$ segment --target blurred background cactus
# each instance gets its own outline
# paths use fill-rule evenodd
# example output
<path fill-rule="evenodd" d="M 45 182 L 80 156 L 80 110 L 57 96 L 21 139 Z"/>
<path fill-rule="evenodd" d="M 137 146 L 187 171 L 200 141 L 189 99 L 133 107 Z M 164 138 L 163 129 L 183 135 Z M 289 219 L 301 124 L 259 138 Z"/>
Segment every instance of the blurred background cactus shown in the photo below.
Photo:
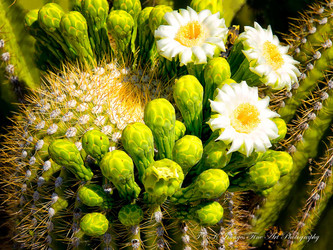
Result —
<path fill-rule="evenodd" d="M 5 134 L 1 158 L 4 188 L 1 192 L 7 211 L 14 212 L 3 226 L 10 229 L 6 239 L 13 237 L 6 247 L 61 249 L 68 246 L 75 248 L 91 248 L 170 249 L 246 249 L 250 247 L 328 248 L 331 231 L 323 232 L 327 218 L 331 218 L 332 170 L 331 136 L 332 98 L 331 54 L 332 38 L 332 1 L 314 5 L 288 27 L 289 17 L 297 17 L 296 12 L 304 9 L 311 1 L 231 1 L 227 0 L 195 1 L 82 0 L 78 1 L 13 1 L 0 0 L 0 70 L 2 124 L 11 124 L 11 130 Z M 294 58 L 299 61 L 300 77 L 291 90 L 273 91 L 266 87 L 260 87 L 260 97 L 271 96 L 270 107 L 282 116 L 273 120 L 279 131 L 279 137 L 273 141 L 274 147 L 263 154 L 255 152 L 248 157 L 238 152 L 229 153 L 230 147 L 221 141 L 215 141 L 219 134 L 212 133 L 206 123 L 212 115 L 208 99 L 215 99 L 218 94 L 215 89 L 232 83 L 230 66 L 224 58 L 218 57 L 209 61 L 201 76 L 187 75 L 189 68 L 181 67 L 177 59 L 170 61 L 158 54 L 153 32 L 167 21 L 163 19 L 164 13 L 188 6 L 199 12 L 206 8 L 224 15 L 227 26 L 240 25 L 240 31 L 255 20 L 265 28 L 269 23 L 276 34 L 290 34 L 283 36 Z M 230 30 L 227 49 L 231 48 L 237 33 Z M 297 239 L 316 234 L 321 237 L 316 242 Z M 287 232 L 286 237 L 268 238 L 280 232 Z M 14 117 L 9 111 L 19 111 Z M 19 110 L 17 103 L 25 103 Z M 12 116 L 11 121 L 2 118 Z M 230 49 L 221 55 L 228 55 Z"/>

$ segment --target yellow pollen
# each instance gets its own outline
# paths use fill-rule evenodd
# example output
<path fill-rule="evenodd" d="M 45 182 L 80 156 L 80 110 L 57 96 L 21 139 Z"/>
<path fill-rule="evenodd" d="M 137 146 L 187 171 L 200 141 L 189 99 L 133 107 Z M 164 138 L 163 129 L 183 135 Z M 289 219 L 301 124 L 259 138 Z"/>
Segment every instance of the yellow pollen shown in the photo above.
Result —
<path fill-rule="evenodd" d="M 180 27 L 175 37 L 175 40 L 187 47 L 191 47 L 196 46 L 201 42 L 203 37 L 204 37 L 204 33 L 203 29 L 201 25 L 198 21 L 192 21 L 194 22 L 190 22 L 184 26 Z"/>
<path fill-rule="evenodd" d="M 234 111 L 233 116 L 231 119 L 231 124 L 232 126 L 237 132 L 242 133 L 249 133 L 254 129 L 257 127 L 260 122 L 259 116 L 259 112 L 257 108 L 255 106 L 248 103 L 243 103 L 238 106 Z"/>
<path fill-rule="evenodd" d="M 270 66 L 275 70 L 279 69 L 283 64 L 284 62 L 281 54 L 277 46 L 268 41 L 266 41 L 263 45 L 263 54 L 265 59 Z"/>

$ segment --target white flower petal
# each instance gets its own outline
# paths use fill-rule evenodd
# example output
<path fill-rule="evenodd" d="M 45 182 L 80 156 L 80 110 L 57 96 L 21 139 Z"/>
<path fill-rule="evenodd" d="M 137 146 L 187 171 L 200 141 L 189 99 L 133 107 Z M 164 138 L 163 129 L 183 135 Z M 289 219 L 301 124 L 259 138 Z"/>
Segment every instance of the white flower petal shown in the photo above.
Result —
<path fill-rule="evenodd" d="M 205 63 L 207 62 L 207 58 L 205 53 L 203 49 L 201 47 L 195 46 L 196 47 L 192 47 L 192 51 L 196 57 L 197 58 L 196 63 L 196 64 L 200 64 Z"/>
<path fill-rule="evenodd" d="M 278 137 L 278 130 L 276 125 L 271 119 L 271 118 L 280 116 L 275 112 L 268 109 L 269 101 L 269 96 L 261 100 L 258 96 L 258 87 L 249 87 L 244 80 L 242 83 L 233 83 L 229 85 L 225 85 L 220 89 L 218 89 L 218 94 L 214 101 L 211 101 L 211 110 L 219 115 L 212 116 L 208 123 L 213 131 L 219 130 L 220 134 L 217 140 L 221 140 L 227 144 L 232 143 L 228 153 L 238 151 L 248 156 L 254 151 L 263 152 L 272 145 L 269 141 Z"/>
<path fill-rule="evenodd" d="M 277 90 L 284 88 L 290 89 L 292 84 L 297 81 L 297 76 L 299 76 L 299 70 L 294 66 L 299 63 L 287 54 L 289 47 L 281 45 L 277 36 L 273 35 L 271 27 L 269 26 L 264 30 L 259 24 L 255 22 L 253 27 L 246 26 L 243 33 L 239 35 L 239 40 L 242 41 L 244 49 L 243 52 L 249 62 L 251 71 L 259 76 L 261 81 L 265 84 Z M 264 46 L 270 46 L 268 48 Z"/>
<path fill-rule="evenodd" d="M 178 57 L 181 65 L 185 65 L 191 62 L 195 64 L 202 64 L 207 62 L 207 58 L 213 57 L 216 51 L 216 50 L 225 51 L 225 43 L 227 39 L 228 29 L 223 18 L 219 19 L 220 13 L 213 14 L 208 10 L 203 10 L 198 15 L 192 8 L 188 7 L 185 9 L 181 9 L 179 12 L 175 11 L 169 12 L 165 14 L 164 19 L 167 21 L 168 25 L 162 25 L 153 33 L 157 41 L 157 47 L 159 54 L 168 59 L 171 60 Z M 191 28 L 193 23 L 201 25 L 200 36 L 192 37 L 188 37 L 184 35 L 187 29 Z"/>

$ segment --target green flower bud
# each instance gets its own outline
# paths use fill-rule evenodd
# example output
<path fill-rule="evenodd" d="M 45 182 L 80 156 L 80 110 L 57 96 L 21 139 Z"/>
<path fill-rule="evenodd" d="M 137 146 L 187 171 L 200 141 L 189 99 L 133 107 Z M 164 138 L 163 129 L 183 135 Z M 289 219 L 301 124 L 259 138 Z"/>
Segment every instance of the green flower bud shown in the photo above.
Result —
<path fill-rule="evenodd" d="M 228 64 L 227 60 L 221 57 L 218 57 L 211 59 L 207 64 L 204 71 L 205 86 L 204 99 L 203 104 L 205 112 L 204 113 L 206 118 L 210 116 L 210 105 L 209 100 L 213 100 L 213 94 L 217 87 L 221 87 L 221 83 L 227 79 L 231 78 L 231 73 L 229 64 Z M 208 111 L 208 114 L 205 113 Z"/>
<path fill-rule="evenodd" d="M 86 153 L 88 154 L 98 161 L 100 161 L 103 157 L 108 151 L 110 146 L 109 140 L 107 136 L 98 130 L 90 130 L 83 135 L 82 140 L 82 146 Z"/>
<path fill-rule="evenodd" d="M 106 233 L 107 230 L 109 226 L 109 222 L 105 216 L 106 215 L 104 215 L 100 213 L 89 213 L 85 215 L 81 219 L 80 223 L 80 227 L 81 229 L 86 235 L 96 237 L 101 236 Z"/>
<path fill-rule="evenodd" d="M 176 80 L 174 87 L 173 95 L 175 102 L 181 113 L 185 123 L 187 131 L 187 133 L 201 137 L 203 115 L 202 112 L 203 92 L 203 88 L 197 78 L 191 75 L 186 75 Z"/>
<path fill-rule="evenodd" d="M 149 20 L 149 26 L 152 33 L 153 35 L 156 29 L 161 25 L 166 24 L 166 22 L 164 19 L 164 15 L 168 12 L 174 11 L 173 10 L 170 6 L 162 5 L 156 5 L 150 13 Z"/>
<path fill-rule="evenodd" d="M 131 45 L 131 41 L 133 29 L 135 24 L 133 19 L 131 15 L 125 11 L 121 10 L 114 10 L 112 11 L 111 11 L 107 19 L 107 23 L 108 29 L 112 36 L 115 40 L 117 48 L 119 55 L 124 55 L 122 54 L 128 55 L 132 50 Z"/>
<path fill-rule="evenodd" d="M 121 198 L 125 199 L 129 201 L 138 198 L 139 194 L 141 190 L 137 184 L 134 179 L 134 165 L 132 159 L 123 151 L 117 150 L 105 154 L 100 163 L 100 168 L 104 177 L 111 181 L 117 189 Z"/>
<path fill-rule="evenodd" d="M 198 163 L 202 156 L 203 152 L 203 146 L 201 141 L 198 137 L 190 135 L 186 135 L 175 143 L 172 156 L 174 161 L 178 163 L 182 168 L 184 175 L 186 175 L 193 166 Z"/>
<path fill-rule="evenodd" d="M 136 19 L 142 8 L 141 6 L 141 2 L 138 0 L 114 0 L 113 3 L 113 9 L 116 10 L 123 10 L 130 14 L 136 22 Z"/>
<path fill-rule="evenodd" d="M 106 209 L 111 207 L 111 201 L 109 197 L 107 197 L 107 195 L 102 187 L 96 184 L 87 184 L 85 185 L 80 187 L 78 191 L 78 195 L 82 203 L 88 206 L 97 206 L 103 208 L 101 209 Z"/>
<path fill-rule="evenodd" d="M 84 0 L 82 4 L 82 13 L 86 19 L 88 24 L 89 34 L 91 38 L 91 44 L 94 51 L 99 59 L 103 59 L 107 55 L 109 55 L 110 51 L 110 45 L 107 30 L 106 20 L 108 16 L 109 10 L 109 5 L 107 0 Z"/>
<path fill-rule="evenodd" d="M 163 159 L 155 162 L 147 168 L 142 178 L 142 182 L 148 195 L 148 202 L 151 203 L 162 204 L 166 199 L 174 194 L 178 190 L 179 190 L 182 183 L 184 179 L 184 175 L 180 166 L 175 162 L 171 160 L 167 159 Z"/>
<path fill-rule="evenodd" d="M 118 218 L 121 223 L 126 226 L 132 226 L 139 225 L 140 223 L 143 219 L 143 211 L 138 205 L 134 204 L 128 204 L 130 205 L 126 205 L 121 208 L 118 214 Z"/>
<path fill-rule="evenodd" d="M 280 178 L 280 171 L 276 163 L 268 161 L 259 161 L 254 166 L 250 167 L 248 171 L 239 175 L 241 176 L 235 176 L 235 179 L 231 181 L 232 185 L 228 190 L 232 191 L 251 190 L 259 192 L 263 190 L 268 189 L 272 187 L 277 183 Z"/>
<path fill-rule="evenodd" d="M 64 166 L 74 174 L 78 178 L 82 180 L 88 181 L 93 177 L 93 173 L 90 168 L 85 167 L 79 151 L 75 145 L 75 144 L 67 140 L 61 139 L 53 141 L 50 145 L 48 149 L 49 154 L 53 161 L 62 166 Z"/>
<path fill-rule="evenodd" d="M 148 166 L 154 162 L 154 142 L 153 135 L 150 129 L 145 124 L 141 123 L 133 123 L 126 126 L 122 133 L 122 141 L 124 149 L 126 150 L 133 160 L 138 170 L 139 174 L 140 181 L 145 170 Z"/>
<path fill-rule="evenodd" d="M 212 12 L 212 14 L 219 12 L 220 12 L 221 17 L 223 14 L 223 7 L 222 0 L 204 0 L 206 1 L 198 0 L 192 0 L 190 4 L 191 9 L 192 8 L 197 12 L 199 12 L 203 10 L 208 9 Z"/>
<path fill-rule="evenodd" d="M 194 182 L 187 187 L 182 189 L 178 191 L 171 197 L 171 201 L 177 203 L 187 203 L 197 201 L 203 199 L 214 199 L 218 198 L 226 191 L 229 186 L 229 179 L 227 174 L 223 170 L 217 169 L 210 169 L 201 173 Z"/>
<path fill-rule="evenodd" d="M 61 19 L 65 13 L 64 12 L 62 8 L 57 4 L 53 3 L 48 3 L 41 8 L 38 13 L 38 22 L 41 28 L 52 38 L 55 43 L 59 44 L 65 53 L 67 57 L 71 59 L 75 59 L 77 55 L 73 51 L 69 49 L 63 36 L 60 30 L 60 23 Z"/>
<path fill-rule="evenodd" d="M 185 124 L 181 122 L 177 120 L 176 119 L 175 126 L 175 141 L 179 140 L 181 138 L 185 135 L 186 129 L 185 125 L 183 125 Z"/>
<path fill-rule="evenodd" d="M 219 140 L 219 141 L 212 140 L 204 147 L 203 151 L 203 155 L 201 160 L 196 166 L 192 168 L 191 173 L 191 175 L 196 176 L 200 174 L 204 171 L 210 169 L 223 169 L 229 162 L 231 158 L 232 154 L 228 154 L 228 150 L 227 152 L 228 147 L 224 142 Z"/>
<path fill-rule="evenodd" d="M 88 35 L 88 28 L 86 20 L 83 15 L 79 12 L 75 11 L 71 11 L 70 13 L 64 14 L 61 20 L 60 25 L 60 29 L 68 47 L 69 47 L 70 51 L 74 53 L 82 62 L 86 62 L 93 65 L 95 63 L 95 59 L 94 54 L 91 47 Z"/>
<path fill-rule="evenodd" d="M 263 161 L 267 161 L 276 163 L 280 171 L 280 175 L 283 176 L 287 174 L 292 170 L 293 164 L 293 160 L 291 156 L 291 155 L 284 151 L 281 151 L 267 150 L 263 155 L 261 159 Z"/>
<path fill-rule="evenodd" d="M 154 36 L 150 29 L 149 24 L 149 17 L 153 7 L 146 7 L 139 13 L 137 21 L 138 29 L 137 28 L 138 36 L 137 40 L 139 51 L 139 56 L 142 58 L 143 62 L 147 62 L 149 59 L 152 64 L 157 55 L 157 52 L 155 46 L 154 48 L 155 42 Z"/>
<path fill-rule="evenodd" d="M 175 123 L 176 119 L 175 114 L 175 110 L 171 103 L 165 99 L 161 98 L 151 101 L 146 105 L 144 113 L 144 122 L 152 131 L 158 152 L 157 158 L 160 159 L 167 158 L 172 159 L 172 151 L 175 141 Z"/>
<path fill-rule="evenodd" d="M 270 142 L 275 143 L 276 143 L 283 140 L 285 138 L 287 131 L 287 127 L 286 123 L 283 119 L 276 117 L 277 118 L 273 118 L 272 120 L 276 125 L 278 129 L 278 134 L 279 136 L 275 139 Z"/>
<path fill-rule="evenodd" d="M 213 202 L 212 202 L 201 204 L 195 207 L 194 207 L 190 210 L 196 220 L 200 225 L 205 226 L 213 226 L 215 225 L 222 219 L 224 211 L 223 208 L 220 203 L 219 203 L 215 201 Z"/>

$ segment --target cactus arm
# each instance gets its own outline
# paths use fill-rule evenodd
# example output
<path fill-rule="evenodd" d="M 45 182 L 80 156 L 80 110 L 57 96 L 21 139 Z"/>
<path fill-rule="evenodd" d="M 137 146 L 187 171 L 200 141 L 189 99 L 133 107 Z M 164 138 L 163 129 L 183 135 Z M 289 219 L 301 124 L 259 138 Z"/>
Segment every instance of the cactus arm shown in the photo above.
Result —
<path fill-rule="evenodd" d="M 162 249 L 166 247 L 166 241 L 164 238 L 165 231 L 165 227 L 163 224 L 163 213 L 160 205 L 155 204 L 151 206 L 150 206 L 148 223 L 147 227 L 146 238 L 144 239 L 145 247 L 148 249 Z"/>
<path fill-rule="evenodd" d="M 203 88 L 199 81 L 193 76 L 188 75 L 182 77 L 175 82 L 173 94 L 175 102 L 177 106 L 181 112 L 186 126 L 187 133 L 193 135 L 197 136 L 201 136 L 203 115 L 202 112 L 203 92 Z"/>
<path fill-rule="evenodd" d="M 294 91 L 292 97 L 285 102 L 285 106 L 279 109 L 279 113 L 283 119 L 287 122 L 291 120 L 295 113 L 297 109 L 301 104 L 304 99 L 308 97 L 309 93 L 313 90 L 316 85 L 317 84 L 313 84 L 324 78 L 328 65 L 332 64 L 333 56 L 333 47 L 331 47 L 322 52 L 320 59 L 316 61 L 315 66 L 312 70 L 309 71 L 305 79 L 300 83 L 299 88 Z"/>
<path fill-rule="evenodd" d="M 33 63 L 25 58 L 20 47 L 18 38 L 14 32 L 14 25 L 9 18 L 9 12 L 7 12 L 8 7 L 2 2 L 0 2 L 0 39 L 3 43 L 3 47 L 0 48 L 1 58 L 1 73 L 0 77 L 1 87 L 1 98 L 9 103 L 23 102 L 24 96 L 27 92 L 29 88 L 33 89 L 39 85 L 37 80 L 39 75 L 33 67 Z"/>
<path fill-rule="evenodd" d="M 329 93 L 329 98 L 324 101 L 322 107 L 318 112 L 317 116 L 313 121 L 309 123 L 309 128 L 303 133 L 303 139 L 295 145 L 297 151 L 292 154 L 294 165 L 292 171 L 287 175 L 281 178 L 277 184 L 273 188 L 272 192 L 267 196 L 265 204 L 256 212 L 256 219 L 253 220 L 253 231 L 261 235 L 264 233 L 265 228 L 267 228 L 275 222 L 280 212 L 286 204 L 290 191 L 297 180 L 303 168 L 307 165 L 308 159 L 316 156 L 318 152 L 318 147 L 320 140 L 329 126 L 332 120 L 333 108 L 332 90 Z M 257 239 L 250 242 L 254 245 L 258 245 L 262 242 Z"/>

